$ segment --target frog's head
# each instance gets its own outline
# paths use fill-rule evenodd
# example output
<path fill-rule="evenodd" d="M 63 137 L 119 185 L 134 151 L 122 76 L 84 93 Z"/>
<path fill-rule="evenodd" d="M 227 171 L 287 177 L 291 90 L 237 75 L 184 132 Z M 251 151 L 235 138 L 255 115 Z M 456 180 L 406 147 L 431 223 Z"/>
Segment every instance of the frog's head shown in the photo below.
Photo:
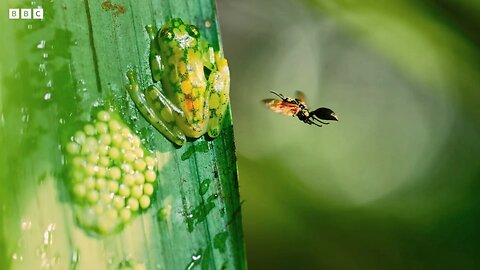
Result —
<path fill-rule="evenodd" d="M 163 27 L 161 29 L 158 34 L 158 38 L 159 42 L 165 42 L 176 41 L 179 46 L 183 48 L 192 46 L 193 45 L 192 41 L 197 40 L 200 36 L 200 32 L 196 26 L 185 23 L 179 18 L 175 18 L 173 19 L 167 20 Z"/>

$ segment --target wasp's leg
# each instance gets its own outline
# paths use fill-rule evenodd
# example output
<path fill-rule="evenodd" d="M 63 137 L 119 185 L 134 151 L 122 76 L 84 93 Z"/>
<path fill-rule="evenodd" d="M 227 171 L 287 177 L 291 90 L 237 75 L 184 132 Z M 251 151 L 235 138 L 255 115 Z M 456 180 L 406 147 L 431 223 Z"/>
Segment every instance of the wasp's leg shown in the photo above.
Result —
<path fill-rule="evenodd" d="M 225 115 L 229 100 L 230 81 L 230 77 L 228 65 L 227 61 L 219 52 L 215 52 L 215 60 L 216 70 L 212 71 L 209 77 L 208 83 L 209 91 L 209 103 L 208 107 L 210 111 L 210 116 L 208 124 L 208 135 L 212 138 L 217 137 L 220 133 L 223 124 L 223 120 Z"/>
<path fill-rule="evenodd" d="M 331 123 L 321 121 L 321 120 L 316 119 L 317 121 L 321 123 L 327 125 Z"/>
<path fill-rule="evenodd" d="M 324 122 L 322 121 L 318 118 L 314 116 L 311 118 L 323 124 L 328 125 L 329 123 L 328 122 Z"/>
<path fill-rule="evenodd" d="M 159 131 L 171 141 L 179 145 L 183 145 L 186 140 L 185 136 L 181 130 L 176 125 L 175 118 L 178 114 L 180 117 L 183 113 L 167 99 L 155 86 L 150 86 L 143 94 L 141 91 L 134 72 L 130 70 L 127 74 L 129 81 L 127 89 L 137 108 L 146 119 L 150 123 Z"/>
<path fill-rule="evenodd" d="M 318 127 L 322 127 L 323 126 L 316 123 L 309 119 L 306 119 L 304 122 L 310 125 L 313 125 L 311 124 L 318 126 Z"/>

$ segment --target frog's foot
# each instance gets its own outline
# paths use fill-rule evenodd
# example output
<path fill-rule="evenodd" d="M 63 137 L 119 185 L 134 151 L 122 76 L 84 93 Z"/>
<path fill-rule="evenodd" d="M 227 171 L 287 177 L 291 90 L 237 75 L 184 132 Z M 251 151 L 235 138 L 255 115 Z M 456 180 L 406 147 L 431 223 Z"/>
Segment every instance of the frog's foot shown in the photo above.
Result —
<path fill-rule="evenodd" d="M 228 65 L 226 60 L 220 53 L 216 52 L 215 57 L 216 70 L 212 71 L 209 78 L 210 95 L 209 102 L 210 113 L 210 117 L 208 125 L 208 135 L 213 138 L 217 137 L 220 134 L 223 123 L 224 118 L 229 100 L 230 78 Z"/>
<path fill-rule="evenodd" d="M 171 141 L 178 145 L 183 145 L 186 141 L 185 135 L 183 133 L 175 124 L 175 116 L 183 114 L 174 105 L 170 103 L 162 93 L 154 86 L 148 87 L 144 95 L 141 91 L 134 72 L 128 70 L 127 75 L 129 82 L 127 86 L 128 91 L 137 108 L 149 123 L 151 124 L 159 131 Z"/>

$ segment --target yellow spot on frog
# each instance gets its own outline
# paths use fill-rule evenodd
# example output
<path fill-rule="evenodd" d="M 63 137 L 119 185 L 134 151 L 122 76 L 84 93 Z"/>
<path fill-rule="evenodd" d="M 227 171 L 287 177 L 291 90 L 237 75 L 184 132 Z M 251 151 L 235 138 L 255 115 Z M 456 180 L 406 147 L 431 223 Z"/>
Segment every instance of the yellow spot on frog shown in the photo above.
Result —
<path fill-rule="evenodd" d="M 181 32 L 178 28 L 174 28 L 173 31 L 175 36 L 179 36 L 183 34 L 185 32 Z"/>
<path fill-rule="evenodd" d="M 191 97 L 192 95 L 193 99 L 196 99 L 198 95 L 198 91 L 199 89 L 195 87 L 193 89 L 192 87 Z"/>
<path fill-rule="evenodd" d="M 191 94 L 192 92 L 192 83 L 190 81 L 186 80 L 182 82 L 181 85 L 182 92 L 187 95 L 187 94 Z"/>
<path fill-rule="evenodd" d="M 193 102 L 193 107 L 198 109 L 199 107 L 200 109 L 200 100 L 199 99 L 195 99 Z"/>
<path fill-rule="evenodd" d="M 195 52 L 194 51 L 194 55 L 195 59 L 201 59 L 201 55 L 199 51 Z"/>
<path fill-rule="evenodd" d="M 210 108 L 215 108 L 219 107 L 220 103 L 220 99 L 218 95 L 216 94 L 212 94 L 210 98 L 209 104 L 210 106 Z"/>
<path fill-rule="evenodd" d="M 195 53 L 193 49 L 191 48 L 190 47 L 187 51 L 187 55 L 188 59 L 192 59 L 195 58 Z"/>

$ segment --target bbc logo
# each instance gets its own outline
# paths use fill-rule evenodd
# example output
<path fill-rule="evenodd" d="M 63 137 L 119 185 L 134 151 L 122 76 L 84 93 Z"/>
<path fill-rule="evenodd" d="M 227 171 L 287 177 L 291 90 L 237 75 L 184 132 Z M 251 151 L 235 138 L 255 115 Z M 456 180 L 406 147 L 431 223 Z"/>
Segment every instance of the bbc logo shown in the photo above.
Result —
<path fill-rule="evenodd" d="M 30 9 L 15 9 L 11 8 L 13 9 L 9 9 L 9 19 L 43 19 L 43 17 L 44 13 L 42 8 Z"/>

